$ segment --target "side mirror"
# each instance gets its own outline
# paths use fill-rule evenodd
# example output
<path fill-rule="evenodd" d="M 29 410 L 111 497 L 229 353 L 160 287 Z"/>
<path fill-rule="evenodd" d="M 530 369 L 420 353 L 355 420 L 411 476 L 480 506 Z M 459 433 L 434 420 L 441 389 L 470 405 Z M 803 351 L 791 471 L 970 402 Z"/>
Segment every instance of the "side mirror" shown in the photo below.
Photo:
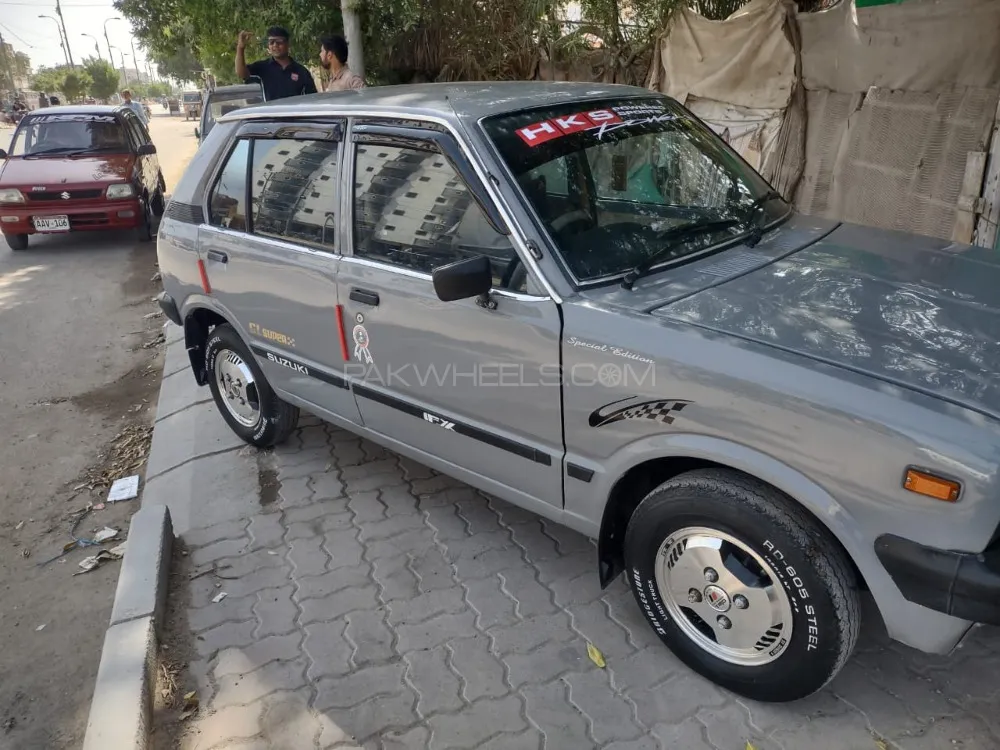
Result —
<path fill-rule="evenodd" d="M 147 143 L 139 146 L 137 153 L 141 156 L 153 155 L 157 153 L 155 145 L 152 143 Z"/>
<path fill-rule="evenodd" d="M 4 149 L 0 148 L 0 159 L 6 160 L 8 155 L 6 151 Z"/>
<path fill-rule="evenodd" d="M 489 260 L 486 256 L 477 256 L 434 268 L 432 276 L 434 288 L 439 299 L 443 301 L 453 301 L 486 295 L 492 288 L 493 278 L 492 268 Z"/>
<path fill-rule="evenodd" d="M 194 130 L 195 137 L 200 140 L 201 137 L 199 128 L 196 127 Z"/>

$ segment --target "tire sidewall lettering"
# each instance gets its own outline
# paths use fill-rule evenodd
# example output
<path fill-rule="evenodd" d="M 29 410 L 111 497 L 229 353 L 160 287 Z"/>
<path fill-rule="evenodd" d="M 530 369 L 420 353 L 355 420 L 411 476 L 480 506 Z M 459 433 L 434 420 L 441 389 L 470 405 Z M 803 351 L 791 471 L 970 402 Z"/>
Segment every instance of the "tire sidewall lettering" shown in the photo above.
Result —
<path fill-rule="evenodd" d="M 814 651 L 820 647 L 820 625 L 816 607 L 811 602 L 811 597 L 801 573 L 788 562 L 788 557 L 781 548 L 768 538 L 763 541 L 763 557 L 776 573 L 792 604 L 794 625 L 798 628 L 806 629 L 805 651 Z"/>

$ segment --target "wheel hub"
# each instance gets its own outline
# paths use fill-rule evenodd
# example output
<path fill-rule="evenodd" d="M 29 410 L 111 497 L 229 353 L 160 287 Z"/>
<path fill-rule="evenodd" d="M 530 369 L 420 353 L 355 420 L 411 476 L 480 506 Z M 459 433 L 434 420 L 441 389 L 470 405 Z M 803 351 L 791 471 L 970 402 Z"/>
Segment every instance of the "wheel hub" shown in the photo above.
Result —
<path fill-rule="evenodd" d="M 215 375 L 222 401 L 230 415 L 244 426 L 252 427 L 259 421 L 260 407 L 256 383 L 252 372 L 240 355 L 229 350 L 223 350 L 216 359 Z"/>
<path fill-rule="evenodd" d="M 691 640 L 714 656 L 731 663 L 748 666 L 759 666 L 776 660 L 786 649 L 792 635 L 792 611 L 790 601 L 778 575 L 766 561 L 742 541 L 724 532 L 704 527 L 688 527 L 680 530 L 668 537 L 661 546 L 656 559 L 656 580 L 659 592 L 670 615 L 678 626 Z"/>

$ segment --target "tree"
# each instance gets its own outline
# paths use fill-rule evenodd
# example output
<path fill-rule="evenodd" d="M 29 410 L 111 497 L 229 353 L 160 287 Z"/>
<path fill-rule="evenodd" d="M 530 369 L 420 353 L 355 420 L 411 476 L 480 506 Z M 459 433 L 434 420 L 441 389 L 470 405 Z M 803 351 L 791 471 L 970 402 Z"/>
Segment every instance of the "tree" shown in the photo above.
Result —
<path fill-rule="evenodd" d="M 38 91 L 51 94 L 57 92 L 61 92 L 63 84 L 67 71 L 67 66 L 63 65 L 54 67 L 42 67 L 37 71 L 32 80 L 32 88 Z"/>
<path fill-rule="evenodd" d="M 94 98 L 104 101 L 108 100 L 118 91 L 120 82 L 120 73 L 112 64 L 102 59 L 87 57 L 83 63 L 84 69 L 91 79 L 90 93 Z"/>
<path fill-rule="evenodd" d="M 69 102 L 75 102 L 82 98 L 88 91 L 92 83 L 89 74 L 84 70 L 76 70 L 70 69 L 65 74 L 60 89 L 66 97 Z"/>
<path fill-rule="evenodd" d="M 344 35 L 348 45 L 348 68 L 362 78 L 365 76 L 363 36 L 360 16 L 356 4 L 357 0 L 341 0 L 341 13 L 343 21 Z"/>

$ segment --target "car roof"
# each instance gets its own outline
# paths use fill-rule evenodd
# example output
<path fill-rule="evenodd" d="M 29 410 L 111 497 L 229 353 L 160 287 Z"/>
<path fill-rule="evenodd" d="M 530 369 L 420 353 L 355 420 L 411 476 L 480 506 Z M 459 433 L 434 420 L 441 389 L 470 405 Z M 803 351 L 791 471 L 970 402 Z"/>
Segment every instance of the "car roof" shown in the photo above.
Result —
<path fill-rule="evenodd" d="M 112 114 L 121 111 L 123 107 L 116 105 L 96 105 L 69 105 L 47 106 L 31 111 L 30 115 L 71 114 Z"/>
<path fill-rule="evenodd" d="M 448 120 L 465 119 L 477 120 L 483 117 L 537 107 L 581 100 L 614 97 L 659 96 L 657 92 L 638 87 L 624 85 L 568 82 L 514 81 L 492 82 L 435 83 L 368 87 L 358 90 L 321 93 L 277 100 L 239 110 L 220 118 L 220 122 L 259 117 L 292 116 L 305 112 L 322 115 L 325 109 L 332 113 L 359 111 L 391 111 L 406 115 L 434 116 Z"/>

